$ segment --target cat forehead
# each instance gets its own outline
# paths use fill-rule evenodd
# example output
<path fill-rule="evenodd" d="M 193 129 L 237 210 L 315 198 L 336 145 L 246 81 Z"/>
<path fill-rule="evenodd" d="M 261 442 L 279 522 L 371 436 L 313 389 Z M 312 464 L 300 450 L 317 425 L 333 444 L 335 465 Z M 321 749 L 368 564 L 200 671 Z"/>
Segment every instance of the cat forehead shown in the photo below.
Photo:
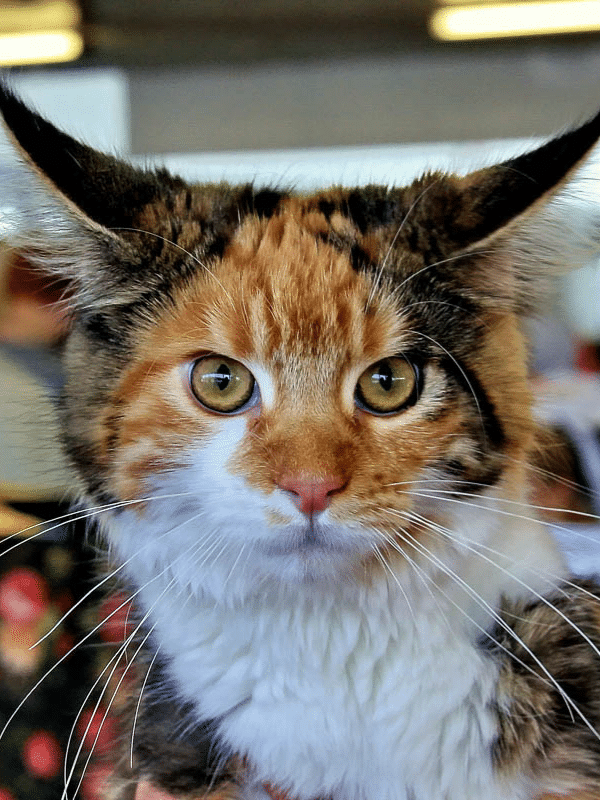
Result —
<path fill-rule="evenodd" d="M 205 264 L 176 294 L 174 305 L 156 333 L 159 338 L 184 342 L 199 349 L 208 349 L 241 358 L 266 361 L 334 356 L 338 364 L 340 358 L 377 358 L 384 352 L 395 350 L 403 327 L 392 295 L 379 280 L 376 271 L 356 269 L 348 245 L 340 241 L 343 235 L 350 241 L 354 235 L 353 225 L 341 214 L 326 219 L 322 212 L 295 198 L 289 198 L 270 218 L 247 215 L 233 231 L 221 257 Z M 332 241 L 332 230 L 338 239 Z"/>
<path fill-rule="evenodd" d="M 134 218 L 139 232 L 150 231 L 171 238 L 176 235 L 178 245 L 192 250 L 200 241 L 208 256 L 220 256 L 234 244 L 239 254 L 247 257 L 251 250 L 266 246 L 291 249 L 299 246 L 310 247 L 316 242 L 324 243 L 347 256 L 352 267 L 358 271 L 376 271 L 391 246 L 395 245 L 406 221 L 405 192 L 412 193 L 415 187 L 395 190 L 393 198 L 385 187 L 373 186 L 366 190 L 331 189 L 311 195 L 297 195 L 268 190 L 255 192 L 247 187 L 241 188 L 221 186 L 218 191 L 214 188 L 200 185 L 185 188 L 177 192 L 164 194 L 142 207 Z M 416 221 L 416 213 L 410 213 L 411 227 Z M 420 249 L 412 247 L 414 255 Z"/>

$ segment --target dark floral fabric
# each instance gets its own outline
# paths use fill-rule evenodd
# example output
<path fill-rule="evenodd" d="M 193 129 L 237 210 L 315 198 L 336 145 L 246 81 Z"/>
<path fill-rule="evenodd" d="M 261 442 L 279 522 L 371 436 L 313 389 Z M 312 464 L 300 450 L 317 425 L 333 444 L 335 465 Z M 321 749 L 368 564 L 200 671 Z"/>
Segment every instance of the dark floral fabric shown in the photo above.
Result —
<path fill-rule="evenodd" d="M 82 543 L 79 535 L 64 542 L 29 540 L 16 543 L 14 539 L 0 541 L 0 731 L 0 800 L 60 800 L 67 780 L 69 800 L 101 800 L 103 787 L 111 771 L 110 753 L 118 731 L 114 710 L 118 710 L 125 666 L 113 658 L 127 628 L 127 605 L 122 598 L 99 599 L 94 591 L 86 598 L 94 584 L 94 553 Z M 89 631 L 98 626 L 98 630 L 89 637 Z"/>

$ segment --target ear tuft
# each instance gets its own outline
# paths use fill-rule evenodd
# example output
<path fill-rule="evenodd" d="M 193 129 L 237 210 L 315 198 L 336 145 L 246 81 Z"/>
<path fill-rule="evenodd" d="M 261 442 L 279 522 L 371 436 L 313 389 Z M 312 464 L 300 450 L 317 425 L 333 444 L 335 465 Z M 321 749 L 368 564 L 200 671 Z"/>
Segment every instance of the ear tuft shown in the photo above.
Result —
<path fill-rule="evenodd" d="M 77 297 L 83 304 L 94 303 L 104 304 L 119 302 L 119 287 L 123 287 L 123 275 L 129 265 L 134 273 L 138 254 L 115 230 L 132 226 L 135 215 L 146 205 L 185 186 L 182 181 L 163 172 L 156 173 L 137 169 L 112 156 L 103 154 L 73 139 L 29 108 L 7 86 L 0 84 L 0 107 L 7 129 L 24 161 L 30 166 L 29 174 L 17 173 L 13 186 L 4 186 L 3 190 L 13 210 L 14 219 L 7 220 L 16 231 L 10 238 L 10 243 L 21 250 L 35 264 L 44 270 L 73 280 Z"/>
<path fill-rule="evenodd" d="M 484 304 L 530 312 L 546 297 L 550 279 L 563 272 L 583 266 L 600 253 L 600 207 L 596 198 L 590 199 L 583 190 L 577 172 L 583 168 L 600 135 L 600 112 L 588 122 L 549 141 L 536 149 L 488 168 L 478 170 L 463 177 L 442 176 L 431 182 L 432 190 L 423 200 L 419 223 L 422 227 L 427 221 L 428 207 L 436 209 L 434 218 L 440 232 L 437 239 L 444 242 L 442 258 L 447 260 L 441 271 L 453 272 L 456 285 L 461 285 Z"/>

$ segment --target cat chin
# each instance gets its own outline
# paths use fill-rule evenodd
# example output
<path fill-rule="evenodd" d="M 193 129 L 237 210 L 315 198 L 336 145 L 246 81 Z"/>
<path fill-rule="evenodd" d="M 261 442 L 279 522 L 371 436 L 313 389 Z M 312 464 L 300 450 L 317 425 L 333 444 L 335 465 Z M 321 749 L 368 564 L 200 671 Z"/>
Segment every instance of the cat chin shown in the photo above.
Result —
<path fill-rule="evenodd" d="M 347 581 L 356 573 L 360 561 L 355 554 L 339 551 L 333 551 L 327 548 L 313 547 L 309 549 L 299 549 L 280 555 L 272 554 L 266 554 L 260 560 L 258 571 L 262 574 L 262 579 L 273 584 L 320 584 Z"/>
<path fill-rule="evenodd" d="M 318 523 L 288 525 L 274 531 L 266 538 L 262 537 L 254 543 L 254 568 L 261 574 L 261 579 L 274 583 L 310 584 L 346 580 L 355 573 L 359 564 L 369 548 L 364 535 L 328 524 L 324 525 Z"/>

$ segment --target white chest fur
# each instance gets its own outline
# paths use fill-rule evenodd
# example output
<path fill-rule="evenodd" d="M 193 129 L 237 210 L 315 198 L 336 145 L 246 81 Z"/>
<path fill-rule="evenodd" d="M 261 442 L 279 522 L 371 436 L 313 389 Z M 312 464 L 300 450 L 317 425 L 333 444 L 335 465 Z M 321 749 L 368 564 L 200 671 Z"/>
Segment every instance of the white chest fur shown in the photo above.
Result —
<path fill-rule="evenodd" d="M 480 509 L 461 507 L 461 529 L 467 542 L 487 531 L 483 557 L 474 557 L 472 547 L 454 549 L 450 568 L 427 574 L 407 570 L 400 580 L 384 572 L 370 581 L 295 583 L 249 581 L 253 563 L 220 523 L 201 540 L 189 509 L 170 514 L 171 527 L 165 531 L 164 513 L 142 525 L 126 511 L 111 526 L 111 537 L 134 584 L 141 588 L 139 596 L 181 696 L 195 705 L 199 720 L 217 719 L 223 740 L 235 752 L 247 755 L 259 779 L 279 786 L 299 800 L 331 797 L 335 800 L 480 800 L 488 795 L 496 800 L 525 800 L 530 796 L 523 785 L 505 785 L 492 769 L 491 748 L 497 732 L 493 706 L 498 667 L 475 643 L 493 620 L 493 609 L 502 593 L 518 594 L 543 590 L 562 573 L 562 564 L 549 538 L 539 525 L 485 514 Z M 249 510 L 242 531 L 251 538 L 254 520 Z M 198 549 L 201 559 L 190 557 Z"/>
<path fill-rule="evenodd" d="M 496 680 L 496 666 L 471 643 L 460 615 L 438 595 L 425 591 L 417 593 L 410 610 L 400 590 L 386 585 L 368 592 L 339 591 L 334 599 L 301 587 L 296 596 L 251 603 L 236 609 L 223 609 L 189 599 L 181 615 L 182 599 L 163 594 L 155 620 L 162 650 L 172 657 L 172 675 L 183 696 L 197 703 L 199 718 L 221 718 L 220 733 L 236 752 L 247 754 L 259 777 L 287 789 L 300 800 L 326 796 L 348 800 L 481 800 L 496 782 L 492 772 L 490 746 L 495 736 L 495 719 L 490 708 Z M 515 790 L 497 786 L 495 800 L 521 797 Z"/>

